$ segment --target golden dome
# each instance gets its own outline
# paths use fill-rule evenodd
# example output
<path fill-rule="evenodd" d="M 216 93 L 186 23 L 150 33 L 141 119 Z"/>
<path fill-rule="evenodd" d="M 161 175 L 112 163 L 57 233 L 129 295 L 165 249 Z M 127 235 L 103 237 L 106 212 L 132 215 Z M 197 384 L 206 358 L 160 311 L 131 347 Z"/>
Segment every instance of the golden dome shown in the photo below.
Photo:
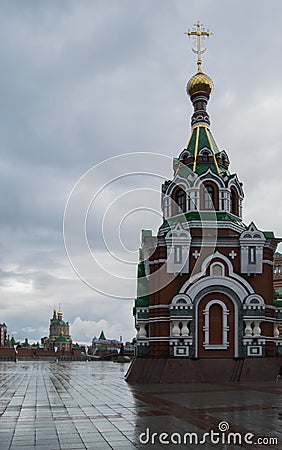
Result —
<path fill-rule="evenodd" d="M 211 78 L 207 75 L 200 71 L 197 73 L 188 81 L 186 89 L 187 94 L 191 97 L 195 95 L 196 94 L 201 94 L 210 95 L 213 89 L 213 82 Z"/>

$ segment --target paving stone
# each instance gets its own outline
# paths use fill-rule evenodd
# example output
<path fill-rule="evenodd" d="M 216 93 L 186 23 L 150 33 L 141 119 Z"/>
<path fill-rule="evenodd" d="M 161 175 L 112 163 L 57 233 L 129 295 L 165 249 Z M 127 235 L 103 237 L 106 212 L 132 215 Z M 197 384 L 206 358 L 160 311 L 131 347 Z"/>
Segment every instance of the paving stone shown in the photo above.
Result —
<path fill-rule="evenodd" d="M 161 433 L 167 433 L 170 439 L 177 432 L 181 439 L 187 433 L 197 433 L 200 439 L 205 432 L 219 432 L 219 424 L 224 422 L 230 432 L 239 433 L 243 436 L 247 433 L 254 433 L 254 448 L 261 448 L 255 443 L 258 437 L 278 438 L 278 445 L 269 445 L 264 448 L 282 448 L 281 422 L 282 418 L 281 382 L 229 384 L 223 386 L 214 384 L 152 385 L 130 385 L 125 382 L 120 366 L 109 362 L 101 362 L 85 363 L 81 362 L 55 363 L 41 361 L 19 362 L 17 364 L 0 362 L 0 450 L 58 450 L 86 449 L 93 450 L 150 448 L 154 449 L 169 448 L 185 449 L 190 445 L 161 444 L 159 440 Z M 204 449 L 225 449 L 226 445 L 206 443 L 200 446 Z M 140 435 L 146 440 L 147 429 L 149 442 L 145 445 L 140 442 Z M 244 445 L 234 445 L 229 448 L 244 450 Z M 152 444 L 153 432 L 156 443 Z"/>

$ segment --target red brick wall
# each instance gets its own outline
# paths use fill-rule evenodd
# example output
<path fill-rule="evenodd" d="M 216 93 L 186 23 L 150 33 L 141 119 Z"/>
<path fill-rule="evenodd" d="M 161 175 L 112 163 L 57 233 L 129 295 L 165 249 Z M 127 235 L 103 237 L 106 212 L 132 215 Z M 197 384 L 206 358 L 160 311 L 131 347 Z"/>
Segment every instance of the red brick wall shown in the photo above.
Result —
<path fill-rule="evenodd" d="M 0 348 L 0 357 L 3 356 L 15 356 L 15 353 L 14 348 Z"/>

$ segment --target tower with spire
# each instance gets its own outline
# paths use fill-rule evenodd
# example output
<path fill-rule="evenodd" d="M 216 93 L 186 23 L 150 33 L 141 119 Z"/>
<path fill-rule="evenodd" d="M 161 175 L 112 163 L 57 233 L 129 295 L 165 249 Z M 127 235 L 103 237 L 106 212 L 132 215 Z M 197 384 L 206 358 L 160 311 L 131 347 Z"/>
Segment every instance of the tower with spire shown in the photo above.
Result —
<path fill-rule="evenodd" d="M 211 373 L 224 376 L 227 381 L 238 380 L 248 373 L 254 374 L 254 366 L 262 368 L 264 361 L 266 377 L 272 363 L 274 372 L 282 354 L 282 339 L 279 335 L 279 324 L 282 320 L 282 308 L 275 306 L 273 292 L 273 256 L 279 241 L 272 232 L 259 230 L 253 221 L 248 225 L 243 222 L 242 213 L 244 194 L 243 187 L 236 174 L 231 172 L 229 157 L 218 145 L 211 130 L 207 107 L 213 88 L 213 80 L 202 71 L 202 40 L 211 35 L 198 21 L 194 29 L 185 33 L 196 40 L 197 72 L 188 81 L 186 90 L 194 109 L 191 119 L 191 132 L 187 143 L 173 163 L 173 177 L 162 184 L 162 203 L 163 221 L 155 237 L 150 230 L 143 230 L 134 313 L 137 332 L 136 345 L 136 358 L 126 378 L 130 381 L 166 381 L 197 381 L 196 372 L 205 381 L 204 366 L 210 380 Z"/>

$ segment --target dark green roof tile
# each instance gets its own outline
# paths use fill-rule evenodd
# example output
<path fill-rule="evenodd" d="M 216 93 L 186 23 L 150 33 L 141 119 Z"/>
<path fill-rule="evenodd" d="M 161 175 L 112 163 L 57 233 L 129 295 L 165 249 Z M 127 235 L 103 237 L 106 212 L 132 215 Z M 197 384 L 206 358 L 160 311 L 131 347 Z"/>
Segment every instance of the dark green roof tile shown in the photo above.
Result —
<path fill-rule="evenodd" d="M 216 163 L 197 163 L 196 168 L 196 172 L 199 176 L 200 175 L 204 173 L 209 169 L 213 170 L 211 171 L 217 174 L 218 173 L 217 168 L 215 164 Z"/>
<path fill-rule="evenodd" d="M 263 233 L 266 238 L 275 238 L 274 233 L 271 231 L 264 231 Z"/>
<path fill-rule="evenodd" d="M 204 148 L 209 148 L 211 151 L 212 149 L 208 139 L 206 129 L 205 127 L 200 127 L 199 137 L 198 148 L 198 152 L 202 150 Z"/>
<path fill-rule="evenodd" d="M 67 342 L 67 338 L 65 336 L 61 336 L 55 339 L 57 340 L 54 341 L 59 342 Z"/>
<path fill-rule="evenodd" d="M 135 307 L 148 307 L 149 305 L 149 295 L 145 296 L 136 298 L 135 303 Z"/>
<path fill-rule="evenodd" d="M 187 149 L 192 155 L 194 155 L 196 140 L 197 130 L 195 127 L 194 129 L 191 136 L 188 144 Z"/>
<path fill-rule="evenodd" d="M 282 299 L 274 299 L 274 305 L 278 307 L 282 307 Z"/>
<path fill-rule="evenodd" d="M 241 225 L 245 227 L 240 218 L 234 215 L 227 212 L 203 211 L 199 212 L 195 211 L 179 215 L 173 217 L 168 220 L 165 220 L 163 224 L 161 225 L 160 229 L 164 228 L 169 227 L 178 223 L 189 221 L 205 221 L 209 220 L 226 221 L 230 221 Z"/>

